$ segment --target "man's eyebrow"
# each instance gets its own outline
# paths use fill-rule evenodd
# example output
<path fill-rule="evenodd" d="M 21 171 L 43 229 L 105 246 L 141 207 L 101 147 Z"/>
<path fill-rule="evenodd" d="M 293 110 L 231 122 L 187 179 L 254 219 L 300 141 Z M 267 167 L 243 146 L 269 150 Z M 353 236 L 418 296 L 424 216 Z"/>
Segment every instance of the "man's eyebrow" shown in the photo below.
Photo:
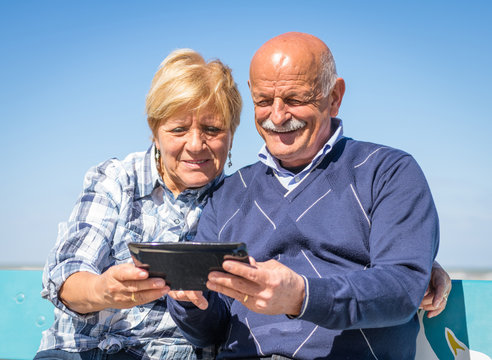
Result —
<path fill-rule="evenodd" d="M 253 97 L 262 98 L 270 98 L 271 96 L 271 95 L 262 91 L 258 91 L 258 92 L 253 91 L 252 94 Z"/>

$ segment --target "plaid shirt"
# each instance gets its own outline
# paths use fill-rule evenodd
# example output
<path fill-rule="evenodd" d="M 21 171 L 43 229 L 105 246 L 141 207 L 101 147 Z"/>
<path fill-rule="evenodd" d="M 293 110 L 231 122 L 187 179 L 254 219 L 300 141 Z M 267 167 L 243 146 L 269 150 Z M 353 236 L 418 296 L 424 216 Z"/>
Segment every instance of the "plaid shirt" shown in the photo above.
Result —
<path fill-rule="evenodd" d="M 39 350 L 60 349 L 75 352 L 99 348 L 111 353 L 124 349 L 144 359 L 190 359 L 211 357 L 211 350 L 195 350 L 184 338 L 167 311 L 165 298 L 129 309 L 109 309 L 84 315 L 71 311 L 58 298 L 59 289 L 67 278 L 75 272 L 85 271 L 99 275 L 113 265 L 132 262 L 127 243 L 132 241 L 143 242 L 170 242 L 187 241 L 194 238 L 199 217 L 212 188 L 222 179 L 222 175 L 203 188 L 183 191 L 177 198 L 167 189 L 158 173 L 153 155 L 155 150 L 152 146 L 147 152 L 132 153 L 122 161 L 111 159 L 89 170 L 84 181 L 83 191 L 74 208 L 68 222 L 60 224 L 57 242 L 47 260 L 44 271 L 42 296 L 55 304 L 55 321 L 51 328 L 44 332 Z"/>

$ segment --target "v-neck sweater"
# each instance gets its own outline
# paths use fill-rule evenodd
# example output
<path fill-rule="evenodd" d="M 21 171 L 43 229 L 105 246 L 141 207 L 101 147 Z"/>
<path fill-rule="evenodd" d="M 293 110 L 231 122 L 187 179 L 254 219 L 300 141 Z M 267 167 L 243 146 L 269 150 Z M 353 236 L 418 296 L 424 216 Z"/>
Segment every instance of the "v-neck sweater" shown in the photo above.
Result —
<path fill-rule="evenodd" d="M 241 358 L 277 354 L 298 359 L 414 359 L 415 341 L 419 326 L 416 312 L 429 282 L 432 264 L 437 251 L 439 235 L 437 214 L 429 187 L 419 166 L 409 154 L 389 147 L 343 138 L 314 170 L 293 191 L 287 191 L 274 176 L 272 169 L 259 162 L 244 168 L 224 180 L 211 197 L 202 214 L 195 240 L 199 242 L 245 242 L 250 255 L 258 261 L 277 260 L 304 277 L 306 293 L 300 315 L 293 319 L 283 315 L 262 315 L 249 310 L 239 302 L 213 292 L 208 292 L 209 308 L 205 311 L 171 300 L 171 314 L 191 342 L 201 346 L 211 343 L 223 343 L 218 358 Z"/>

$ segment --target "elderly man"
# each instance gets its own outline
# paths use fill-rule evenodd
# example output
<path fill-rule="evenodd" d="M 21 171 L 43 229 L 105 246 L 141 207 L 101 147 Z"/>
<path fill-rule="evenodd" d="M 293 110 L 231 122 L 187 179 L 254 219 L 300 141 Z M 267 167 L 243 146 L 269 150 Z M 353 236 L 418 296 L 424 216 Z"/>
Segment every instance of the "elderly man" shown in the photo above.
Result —
<path fill-rule="evenodd" d="M 196 240 L 203 242 L 245 242 L 251 256 L 251 265 L 230 261 L 223 263 L 227 273 L 214 272 L 210 274 L 206 293 L 175 293 L 174 298 L 191 300 L 194 304 L 169 299 L 168 304 L 173 317 L 190 341 L 197 345 L 222 344 L 218 358 L 381 359 L 414 359 L 415 341 L 419 327 L 416 312 L 426 290 L 438 245 L 438 218 L 427 183 L 418 165 L 409 154 L 389 147 L 343 137 L 341 121 L 337 116 L 345 90 L 344 79 L 337 78 L 334 60 L 328 47 L 316 37 L 300 33 L 287 33 L 271 39 L 256 52 L 251 63 L 249 84 L 255 108 L 256 128 L 266 143 L 259 155 L 260 161 L 239 171 L 224 181 L 203 212 Z"/>

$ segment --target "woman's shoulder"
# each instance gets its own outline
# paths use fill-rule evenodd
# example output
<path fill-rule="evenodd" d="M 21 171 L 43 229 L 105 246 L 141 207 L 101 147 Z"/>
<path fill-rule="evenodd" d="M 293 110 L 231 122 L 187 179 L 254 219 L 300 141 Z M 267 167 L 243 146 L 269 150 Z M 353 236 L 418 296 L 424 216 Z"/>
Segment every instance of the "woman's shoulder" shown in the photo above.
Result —
<path fill-rule="evenodd" d="M 136 152 L 128 154 L 125 158 L 121 160 L 117 158 L 111 158 L 92 167 L 86 173 L 84 181 L 84 188 L 96 184 L 110 184 L 112 183 L 118 186 L 118 188 L 126 188 L 134 185 L 139 182 L 138 178 L 146 178 L 146 174 L 150 178 L 150 161 L 146 164 L 149 155 L 148 152 Z"/>

